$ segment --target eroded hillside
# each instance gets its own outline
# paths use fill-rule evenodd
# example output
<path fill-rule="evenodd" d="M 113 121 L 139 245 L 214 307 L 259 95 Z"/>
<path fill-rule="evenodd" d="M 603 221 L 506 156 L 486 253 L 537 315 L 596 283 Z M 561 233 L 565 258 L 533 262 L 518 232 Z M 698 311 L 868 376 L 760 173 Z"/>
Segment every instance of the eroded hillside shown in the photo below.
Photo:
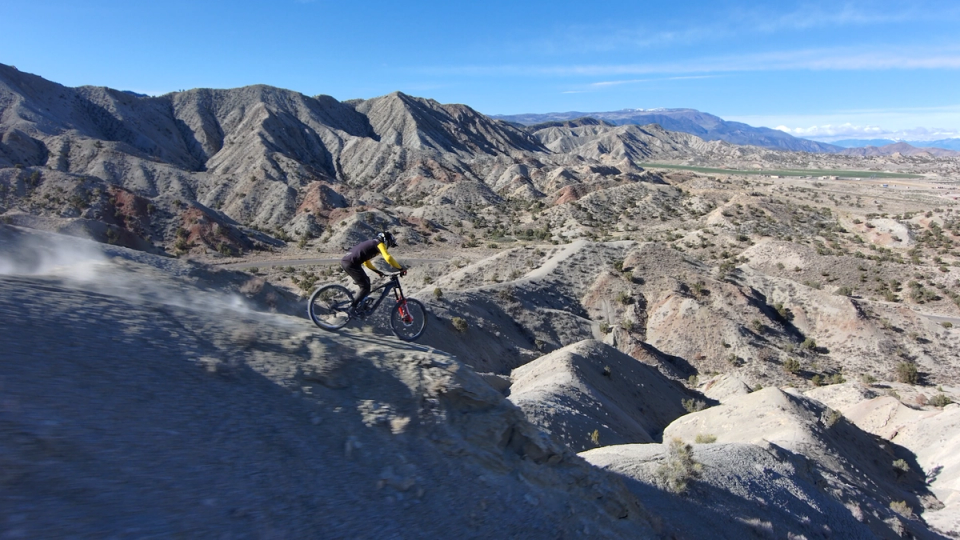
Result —
<path fill-rule="evenodd" d="M 176 263 L 137 253 L 3 227 L 0 310 L 3 314 L 0 429 L 2 527 L 6 535 L 23 537 L 174 536 L 377 538 L 442 537 L 453 531 L 468 537 L 654 537 L 656 521 L 613 475 L 592 468 L 570 450 L 549 440 L 499 394 L 447 353 L 362 332 L 321 333 L 304 319 L 265 311 L 286 301 L 281 297 L 262 297 L 243 275 Z"/>
<path fill-rule="evenodd" d="M 80 519 L 84 506 L 71 494 L 88 493 L 110 532 L 144 527 L 145 534 L 193 531 L 282 536 L 315 534 L 321 515 L 343 515 L 336 536 L 443 536 L 453 530 L 478 537 L 522 535 L 528 519 L 536 537 L 700 536 L 717 526 L 723 535 L 936 537 L 958 532 L 954 416 L 960 380 L 960 218 L 960 159 L 928 155 L 852 156 L 784 152 L 729 144 L 647 126 L 617 126 L 588 118 L 519 128 L 463 107 L 400 94 L 344 102 L 263 86 L 144 97 L 102 88 L 68 88 L 0 65 L 0 216 L 6 224 L 0 244 L 7 355 L 4 395 L 10 395 L 5 489 L 44 501 L 37 511 L 24 502 L 12 515 L 17 532 L 60 512 Z M 304 325 L 304 297 L 324 282 L 352 285 L 337 266 L 343 250 L 386 227 L 401 239 L 393 255 L 411 266 L 403 287 L 430 308 L 429 328 L 416 346 L 395 342 L 377 317 L 335 336 Z M 141 525 L 148 498 L 168 492 L 177 496 Z M 433 518 L 441 500 L 464 511 Z M 66 233 L 75 240 L 52 240 L 36 229 Z M 764 416 L 788 431 L 754 426 Z M 943 429 L 936 443 L 915 431 Z M 123 465 L 107 470 L 103 456 L 115 456 Z M 165 477 L 147 466 L 165 460 Z M 686 473 L 680 483 L 664 467 Z M 213 496 L 210 485 L 233 495 Z"/>

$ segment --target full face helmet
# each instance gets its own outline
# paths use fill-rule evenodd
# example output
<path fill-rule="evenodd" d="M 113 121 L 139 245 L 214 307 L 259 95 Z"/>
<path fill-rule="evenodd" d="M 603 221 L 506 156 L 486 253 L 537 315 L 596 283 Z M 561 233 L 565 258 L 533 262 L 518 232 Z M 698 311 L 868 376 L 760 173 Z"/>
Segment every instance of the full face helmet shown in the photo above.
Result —
<path fill-rule="evenodd" d="M 376 238 L 378 242 L 383 243 L 388 247 L 397 247 L 397 242 L 395 237 L 391 232 L 384 231 L 377 234 Z"/>

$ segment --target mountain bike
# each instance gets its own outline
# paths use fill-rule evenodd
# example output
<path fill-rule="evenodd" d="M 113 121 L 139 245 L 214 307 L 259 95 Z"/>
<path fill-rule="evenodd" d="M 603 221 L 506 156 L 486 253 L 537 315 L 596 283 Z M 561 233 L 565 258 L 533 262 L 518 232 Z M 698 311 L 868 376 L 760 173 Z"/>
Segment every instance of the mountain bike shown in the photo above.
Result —
<path fill-rule="evenodd" d="M 308 315 L 317 326 L 327 331 L 335 331 L 345 326 L 352 320 L 364 320 L 376 310 L 392 290 L 395 302 L 390 309 L 390 325 L 395 335 L 401 340 L 412 341 L 420 337 L 425 329 L 427 321 L 427 312 L 425 306 L 418 300 L 405 298 L 399 279 L 400 273 L 389 274 L 389 280 L 371 291 L 369 295 L 352 311 L 351 307 L 354 297 L 353 293 L 342 285 L 332 284 L 321 287 L 312 294 L 308 302 Z M 379 290 L 380 296 L 374 300 L 375 295 Z"/>

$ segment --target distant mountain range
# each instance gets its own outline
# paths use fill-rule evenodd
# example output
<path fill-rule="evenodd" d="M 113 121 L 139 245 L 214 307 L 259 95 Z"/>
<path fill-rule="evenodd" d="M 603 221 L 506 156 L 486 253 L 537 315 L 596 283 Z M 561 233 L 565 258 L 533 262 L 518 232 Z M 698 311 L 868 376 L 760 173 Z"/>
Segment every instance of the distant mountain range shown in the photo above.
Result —
<path fill-rule="evenodd" d="M 626 109 L 608 112 L 568 112 L 539 114 L 491 115 L 492 118 L 523 125 L 532 125 L 557 121 L 566 121 L 584 117 L 588 117 L 606 121 L 618 125 L 634 124 L 638 125 L 657 124 L 668 130 L 692 134 L 706 141 L 719 140 L 738 145 L 750 145 L 782 150 L 828 153 L 840 152 L 844 147 L 795 137 L 778 130 L 762 127 L 754 127 L 744 123 L 728 121 L 711 114 L 688 108 L 676 109 L 659 108 L 657 109 Z"/>
<path fill-rule="evenodd" d="M 905 142 L 897 142 L 880 146 L 871 146 L 847 148 L 838 154 L 854 156 L 887 156 L 897 154 L 908 156 L 925 155 L 937 157 L 953 157 L 960 156 L 960 151 L 946 149 L 942 148 L 924 147 L 919 148 Z"/>
<path fill-rule="evenodd" d="M 617 125 L 637 125 L 658 124 L 665 129 L 692 134 L 708 141 L 719 140 L 738 145 L 750 145 L 773 149 L 819 153 L 841 153 L 849 155 L 888 155 L 899 152 L 904 155 L 914 155 L 923 151 L 935 156 L 951 156 L 956 154 L 939 150 L 960 151 L 960 138 L 931 141 L 898 141 L 887 139 L 849 139 L 828 143 L 795 137 L 779 130 L 762 127 L 754 127 L 744 123 L 728 121 L 711 114 L 688 108 L 658 108 L 654 109 L 628 109 L 606 112 L 581 112 L 575 111 L 556 113 L 504 115 L 491 115 L 491 117 L 516 124 L 527 126 L 551 122 L 572 120 L 587 117 L 605 121 Z M 846 152 L 845 149 L 870 148 L 862 152 Z M 910 149 L 901 145 L 910 145 Z"/>
<path fill-rule="evenodd" d="M 902 142 L 917 148 L 931 148 L 953 150 L 960 151 L 960 138 L 953 138 L 951 139 L 945 139 L 929 141 L 900 141 L 888 139 L 846 139 L 832 142 L 831 144 L 845 148 L 859 148 L 871 146 L 876 147 L 881 147 Z"/>
<path fill-rule="evenodd" d="M 487 117 L 464 105 L 446 104 L 397 92 L 375 98 L 340 102 L 328 95 L 308 96 L 289 90 L 260 85 L 231 89 L 195 89 L 153 97 L 94 86 L 70 88 L 0 63 L 0 215 L 57 220 L 62 226 L 83 227 L 92 237 L 146 250 L 155 248 L 147 242 L 200 246 L 224 253 L 261 248 L 271 242 L 261 231 L 270 231 L 278 238 L 312 238 L 328 231 L 335 245 L 348 245 L 360 229 L 334 228 L 359 208 L 400 206 L 459 209 L 499 204 L 508 199 L 554 202 L 579 197 L 602 185 L 659 180 L 640 166 L 644 161 L 678 161 L 695 155 L 711 163 L 760 160 L 758 148 L 735 146 L 653 126 L 617 125 L 597 119 L 523 127 Z M 410 225 L 408 238 L 425 238 Z M 402 227 L 397 217 L 390 217 L 391 227 Z"/>

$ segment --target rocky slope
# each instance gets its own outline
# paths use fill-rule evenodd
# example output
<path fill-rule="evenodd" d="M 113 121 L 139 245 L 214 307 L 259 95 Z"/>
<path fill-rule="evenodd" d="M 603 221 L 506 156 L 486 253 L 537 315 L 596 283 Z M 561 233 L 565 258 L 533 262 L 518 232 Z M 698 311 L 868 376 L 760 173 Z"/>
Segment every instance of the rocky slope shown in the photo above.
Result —
<path fill-rule="evenodd" d="M 2 227 L 0 370 L 3 407 L 0 411 L 0 528 L 10 537 L 198 536 L 366 538 L 411 538 L 447 536 L 452 530 L 465 537 L 640 538 L 656 536 L 655 519 L 615 476 L 592 468 L 527 422 L 520 411 L 453 357 L 433 349 L 358 332 L 323 334 L 302 318 L 270 313 L 257 285 L 239 273 L 219 272 L 125 250 Z"/>
<path fill-rule="evenodd" d="M 271 508 L 262 524 L 261 537 L 288 521 L 308 535 L 318 528 L 312 505 L 337 514 L 348 489 L 311 491 L 330 471 L 315 468 L 303 478 L 285 475 L 267 462 L 314 463 L 313 448 L 366 485 L 353 500 L 407 504 L 412 518 L 396 517 L 399 507 L 376 505 L 377 525 L 344 517 L 343 536 L 398 536 L 404 527 L 432 537 L 445 527 L 475 535 L 520 535 L 521 509 L 543 511 L 535 536 L 556 537 L 551 521 L 574 533 L 698 536 L 706 525 L 689 514 L 733 508 L 721 529 L 731 537 L 748 530 L 810 536 L 828 533 L 811 522 L 856 535 L 955 530 L 951 418 L 944 414 L 944 456 L 904 442 L 895 454 L 915 476 L 943 474 L 929 486 L 942 508 L 914 482 L 889 486 L 889 466 L 834 459 L 847 450 L 812 415 L 824 406 L 789 393 L 827 391 L 853 381 L 927 415 L 942 409 L 960 378 L 960 296 L 956 178 L 960 160 L 927 156 L 868 157 L 782 152 L 703 139 L 650 126 L 621 126 L 590 120 L 555 122 L 524 131 L 467 108 L 399 94 L 347 103 L 263 86 L 226 90 L 194 90 L 153 98 L 99 88 L 70 89 L 0 66 L 0 218 L 5 223 L 67 233 L 75 239 L 48 243 L 40 233 L 5 228 L 0 242 L 3 279 L 2 308 L 17 322 L 2 338 L 11 345 L 10 378 L 34 393 L 14 396 L 24 411 L 47 390 L 27 381 L 31 364 L 41 367 L 94 415 L 37 400 L 36 416 L 20 416 L 10 432 L 36 434 L 5 447 L 15 471 L 9 493 L 24 487 L 54 510 L 30 521 L 26 503 L 10 523 L 45 523 L 58 507 L 73 516 L 83 513 L 70 497 L 46 492 L 32 450 L 64 440 L 97 455 L 100 418 L 114 418 L 86 388 L 122 387 L 148 399 L 119 404 L 167 430 L 223 434 L 204 458 L 172 438 L 177 471 L 209 471 L 228 486 L 231 508 Z M 402 244 L 392 253 L 413 268 L 402 283 L 430 312 L 428 331 L 415 347 L 392 341 L 381 317 L 333 337 L 302 326 L 303 297 L 322 283 L 350 283 L 336 265 L 342 250 L 384 227 L 397 231 Z M 56 449 L 56 477 L 68 486 L 74 477 L 109 508 L 128 480 L 146 495 L 165 489 L 206 495 L 160 510 L 149 531 L 253 531 L 220 520 L 206 528 L 189 502 L 218 499 L 200 487 L 143 470 L 168 444 L 131 418 L 129 428 L 155 445 L 151 454 L 114 433 L 102 449 L 131 461 L 109 474 Z M 725 471 L 689 480 L 694 499 L 668 497 L 656 471 L 677 452 L 665 433 L 698 417 L 712 420 L 683 438 L 749 431 L 759 414 L 780 418 L 811 444 L 779 454 L 757 438 L 732 439 L 691 456 Z M 178 399 L 221 419 L 210 401 L 296 430 L 321 425 L 319 439 L 275 448 L 268 423 L 226 428 L 174 407 Z M 602 499 L 569 470 L 574 451 L 615 443 L 646 443 L 612 451 L 629 492 L 596 476 Z M 416 488 L 428 483 L 468 512 L 433 528 L 418 524 Z M 205 396 L 238 377 L 262 405 L 221 396 L 190 401 L 155 374 L 173 369 L 190 395 Z M 639 497 L 643 505 L 665 503 L 631 523 L 566 517 L 564 503 L 618 516 Z M 94 342 L 69 333 L 65 354 L 42 318 L 61 308 Z M 101 520 L 112 531 L 146 505 L 147 495 Z M 842 431 L 873 457 L 882 443 L 846 426 Z M 472 495 L 465 485 L 493 470 L 510 473 Z M 209 455 L 224 454 L 256 473 L 235 476 Z M 171 394 L 170 420 L 155 419 L 148 405 Z M 60 371 L 92 377 L 83 388 L 57 378 Z M 192 261 L 236 263 L 245 271 L 219 271 Z M 792 388 L 782 399 L 760 399 L 759 389 Z M 278 477 L 276 490 L 260 491 L 256 479 Z M 482 510 L 489 509 L 496 527 L 484 529 Z M 73 257 L 81 244 L 102 255 Z M 869 422 L 860 429 L 892 440 Z M 69 409 L 66 423 L 45 414 Z M 98 372 L 98 354 L 115 360 Z M 423 390 L 426 381 L 439 381 L 442 391 Z M 42 344 L 26 330 L 44 327 Z M 486 495 L 508 494 L 499 507 Z M 768 504 L 789 500 L 783 513 Z M 869 178 L 899 171 L 906 177 Z M 680 519 L 688 528 L 663 525 Z"/>
<path fill-rule="evenodd" d="M 794 137 L 781 131 L 763 127 L 755 127 L 739 122 L 726 121 L 714 115 L 691 109 L 664 109 L 626 109 L 618 111 L 584 113 L 578 112 L 508 115 L 495 115 L 494 118 L 531 126 L 547 122 L 560 122 L 588 118 L 605 121 L 617 125 L 643 125 L 656 124 L 667 130 L 694 135 L 706 141 L 720 140 L 737 145 L 748 145 L 781 150 L 812 152 L 836 152 L 842 149 L 832 145 Z"/>

